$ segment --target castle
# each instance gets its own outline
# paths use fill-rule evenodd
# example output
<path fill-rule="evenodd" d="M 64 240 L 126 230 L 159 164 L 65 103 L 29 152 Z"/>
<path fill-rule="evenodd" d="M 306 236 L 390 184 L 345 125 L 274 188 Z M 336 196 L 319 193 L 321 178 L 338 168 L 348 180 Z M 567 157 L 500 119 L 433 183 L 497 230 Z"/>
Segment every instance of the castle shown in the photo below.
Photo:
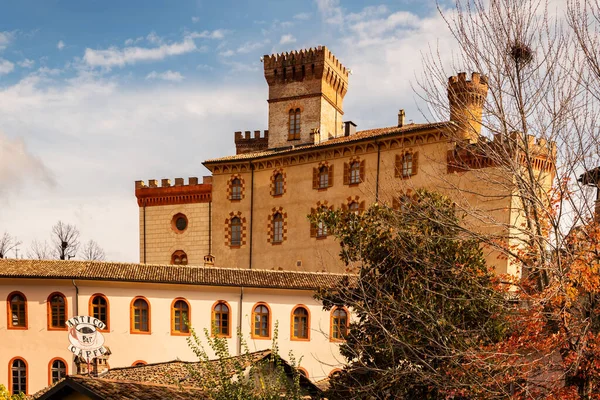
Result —
<path fill-rule="evenodd" d="M 406 124 L 404 110 L 399 110 L 397 126 L 358 131 L 352 121 L 344 120 L 343 101 L 349 87 L 349 71 L 325 46 L 263 57 L 264 75 L 269 88 L 268 97 L 269 113 L 268 130 L 235 132 L 236 155 L 208 160 L 202 164 L 213 174 L 199 181 L 191 177 L 187 185 L 178 177 L 173 184 L 164 178 L 159 188 L 157 180 L 135 182 L 135 191 L 140 211 L 140 263 L 211 265 L 222 267 L 342 272 L 345 268 L 338 259 L 339 245 L 323 226 L 312 225 L 306 216 L 320 209 L 345 209 L 357 213 L 376 202 L 396 207 L 417 188 L 433 188 L 446 194 L 479 216 L 470 221 L 475 229 L 508 237 L 512 236 L 509 225 L 517 226 L 520 215 L 507 184 L 490 185 L 490 176 L 502 184 L 508 179 L 481 150 L 479 144 L 494 145 L 481 136 L 482 112 L 488 89 L 486 77 L 474 72 L 469 80 L 465 72 L 449 78 L 447 90 L 451 120 L 424 124 Z M 540 150 L 535 161 L 543 187 L 549 189 L 552 181 L 551 165 L 555 156 L 552 147 L 531 137 L 529 146 L 538 146 Z M 519 273 L 509 261 L 490 250 L 486 250 L 487 261 L 500 273 Z"/>
<path fill-rule="evenodd" d="M 488 89 L 485 75 L 460 73 L 447 81 L 450 120 L 423 124 L 407 123 L 401 109 L 395 126 L 358 131 L 352 121 L 344 120 L 343 101 L 349 87 L 349 71 L 325 47 L 263 57 L 264 73 L 269 89 L 269 130 L 233 134 L 237 154 L 203 162 L 212 175 L 202 178 L 149 180 L 134 183 L 139 208 L 140 263 L 0 259 L 0 302 L 5 303 L 6 318 L 0 318 L 0 381 L 13 393 L 32 393 L 63 378 L 67 374 L 86 370 L 68 349 L 66 319 L 86 314 L 104 322 L 102 333 L 111 352 L 90 367 L 97 372 L 113 367 L 162 363 L 176 359 L 193 361 L 197 358 L 185 341 L 191 333 L 185 319 L 198 331 L 216 329 L 212 334 L 225 338 L 234 356 L 242 353 L 242 337 L 252 351 L 269 348 L 277 326 L 281 355 L 290 352 L 301 358 L 303 375 L 316 382 L 344 366 L 339 350 L 353 315 L 341 306 L 326 312 L 314 296 L 315 289 L 335 286 L 347 275 L 339 257 L 339 244 L 322 223 L 311 224 L 307 216 L 323 208 L 359 213 L 375 202 L 399 209 L 416 188 L 430 188 L 450 196 L 457 206 L 469 211 L 472 216 L 464 221 L 473 229 L 496 235 L 503 240 L 515 240 L 523 215 L 512 189 L 514 176 L 507 176 L 498 159 L 490 158 L 485 150 L 497 147 L 516 159 L 521 155 L 512 146 L 520 140 L 518 134 L 506 141 L 481 135 L 483 109 Z M 551 144 L 527 136 L 525 145 L 534 152 L 531 161 L 542 190 L 550 190 L 556 148 Z M 484 248 L 487 261 L 499 273 L 519 274 L 518 267 L 489 248 Z"/>

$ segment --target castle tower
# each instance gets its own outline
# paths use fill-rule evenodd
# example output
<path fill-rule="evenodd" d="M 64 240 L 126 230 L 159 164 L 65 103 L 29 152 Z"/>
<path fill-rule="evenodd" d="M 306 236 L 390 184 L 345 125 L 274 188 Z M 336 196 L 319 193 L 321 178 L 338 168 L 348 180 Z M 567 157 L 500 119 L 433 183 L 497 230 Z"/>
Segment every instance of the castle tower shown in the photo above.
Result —
<path fill-rule="evenodd" d="M 269 55 L 264 55 L 264 74 L 269 87 L 269 102 L 268 147 L 272 148 L 320 142 L 343 135 L 343 99 L 347 91 L 349 70 L 344 67 L 324 45 L 319 47 L 286 53 Z"/>
<path fill-rule="evenodd" d="M 476 142 L 481 132 L 481 126 L 483 106 L 486 100 L 488 88 L 487 77 L 481 75 L 473 71 L 470 82 L 466 78 L 466 73 L 463 72 L 449 78 L 448 87 L 448 96 L 450 108 L 450 120 L 456 123 L 457 127 L 456 133 L 457 139 Z"/>

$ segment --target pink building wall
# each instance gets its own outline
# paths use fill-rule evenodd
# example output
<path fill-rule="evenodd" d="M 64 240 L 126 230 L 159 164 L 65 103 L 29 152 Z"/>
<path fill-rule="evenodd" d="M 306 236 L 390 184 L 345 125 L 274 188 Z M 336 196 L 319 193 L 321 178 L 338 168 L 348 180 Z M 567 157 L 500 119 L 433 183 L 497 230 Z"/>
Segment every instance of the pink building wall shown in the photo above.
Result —
<path fill-rule="evenodd" d="M 32 394 L 49 385 L 49 362 L 57 356 L 66 361 L 69 375 L 76 372 L 73 356 L 68 349 L 67 331 L 48 331 L 47 326 L 47 297 L 54 292 L 60 292 L 67 297 L 68 318 L 78 315 L 89 315 L 88 306 L 90 297 L 97 293 L 105 294 L 109 301 L 109 332 L 104 333 L 105 345 L 113 352 L 108 361 L 111 367 L 129 366 L 138 359 L 150 363 L 169 361 L 177 358 L 192 361 L 197 359 L 186 343 L 187 336 L 172 336 L 170 330 L 171 304 L 176 297 L 183 297 L 189 302 L 191 309 L 191 324 L 203 339 L 203 328 L 210 329 L 212 305 L 219 300 L 225 300 L 230 307 L 232 337 L 228 339 L 231 355 L 237 354 L 238 342 L 236 335 L 240 305 L 242 309 L 241 329 L 250 351 L 271 348 L 271 340 L 251 339 L 252 308 L 258 302 L 267 302 L 271 311 L 271 336 L 276 322 L 280 321 L 278 329 L 280 354 L 287 359 L 290 349 L 298 360 L 302 357 L 300 366 L 307 370 L 310 378 L 315 381 L 325 378 L 335 368 L 341 366 L 342 360 L 338 350 L 338 344 L 329 340 L 330 316 L 313 297 L 314 292 L 306 290 L 244 288 L 243 302 L 240 302 L 240 288 L 232 287 L 91 281 L 75 280 L 79 290 L 78 301 L 79 313 L 75 309 L 76 288 L 70 280 L 10 279 L 0 279 L 0 309 L 5 310 L 5 315 L 0 315 L 0 382 L 8 387 L 10 373 L 9 362 L 15 357 L 22 357 L 28 364 L 28 394 Z M 137 296 L 143 296 L 150 302 L 151 322 L 151 334 L 131 334 L 130 329 L 130 301 Z M 27 297 L 28 330 L 7 329 L 8 308 L 7 296 L 14 291 L 19 291 Z M 305 305 L 310 311 L 310 341 L 291 341 L 290 322 L 292 308 L 299 304 Z"/>

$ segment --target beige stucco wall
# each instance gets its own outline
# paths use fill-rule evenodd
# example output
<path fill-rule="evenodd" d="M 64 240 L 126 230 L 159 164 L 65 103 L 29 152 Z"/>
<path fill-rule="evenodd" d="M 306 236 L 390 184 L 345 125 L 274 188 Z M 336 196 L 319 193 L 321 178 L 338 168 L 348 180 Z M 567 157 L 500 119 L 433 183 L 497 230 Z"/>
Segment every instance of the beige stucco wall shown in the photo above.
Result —
<path fill-rule="evenodd" d="M 345 268 L 339 259 L 340 244 L 331 236 L 323 239 L 310 238 L 310 226 L 307 217 L 318 202 L 338 209 L 352 199 L 365 202 L 367 207 L 376 201 L 377 173 L 377 146 L 373 143 L 341 146 L 334 149 L 323 149 L 320 154 L 307 151 L 303 161 L 282 166 L 283 157 L 254 160 L 253 252 L 252 257 L 252 268 L 342 272 Z M 420 188 L 426 188 L 446 194 L 456 202 L 458 211 L 466 215 L 464 222 L 470 229 L 489 235 L 507 236 L 511 227 L 521 223 L 519 216 L 520 210 L 512 193 L 514 187 L 511 176 L 502 168 L 491 167 L 460 172 L 448 172 L 447 153 L 455 145 L 431 131 L 432 135 L 422 135 L 423 141 L 399 140 L 390 146 L 382 146 L 380 156 L 379 201 L 392 206 L 392 199 Z M 245 163 L 247 172 L 237 172 L 244 178 L 244 197 L 240 202 L 227 199 L 227 186 L 234 172 L 213 174 L 213 214 L 214 218 L 213 241 L 216 266 L 249 268 L 251 174 L 249 165 Z M 246 243 L 238 248 L 231 249 L 225 240 L 226 230 L 225 221 L 235 212 L 246 218 Z M 280 244 L 268 243 L 269 232 L 268 217 L 280 208 L 286 215 L 287 238 Z M 396 156 L 408 152 L 418 153 L 418 173 L 407 179 L 395 176 Z M 355 186 L 343 185 L 344 163 L 348 163 L 351 158 L 365 161 L 365 181 Z M 315 190 L 312 186 L 313 169 L 325 161 L 334 168 L 334 185 L 324 190 Z M 487 246 L 483 246 L 486 261 L 499 273 L 518 273 L 517 269 L 506 258 Z M 276 169 L 285 172 L 285 193 L 279 197 L 271 196 L 271 177 Z M 548 174 L 541 176 L 547 191 L 551 187 L 552 177 Z"/>
<path fill-rule="evenodd" d="M 139 207 L 140 243 L 140 262 L 156 264 L 170 264 L 172 253 L 180 249 L 188 255 L 188 265 L 203 265 L 205 256 L 209 251 L 209 203 L 194 203 L 190 204 L 170 205 Z M 172 228 L 173 216 L 179 213 L 186 215 L 188 222 L 188 228 L 181 234 Z"/>
<path fill-rule="evenodd" d="M 259 301 L 265 302 L 269 305 L 272 315 L 271 333 L 274 328 L 274 322 L 279 320 L 278 341 L 281 355 L 286 359 L 290 349 L 297 359 L 302 357 L 301 366 L 307 370 L 311 379 L 318 380 L 326 377 L 332 369 L 342 363 L 337 344 L 328 341 L 330 313 L 322 310 L 322 306 L 314 300 L 312 291 L 261 289 L 244 289 L 243 301 L 240 302 L 240 289 L 199 286 L 79 281 L 75 281 L 79 288 L 79 315 L 88 315 L 89 298 L 98 292 L 107 296 L 110 305 L 109 332 L 103 334 L 112 353 L 108 361 L 111 367 L 131 366 L 134 361 L 141 360 L 151 363 L 168 361 L 173 359 L 192 360 L 196 359 L 186 342 L 186 336 L 171 336 L 170 331 L 170 308 L 174 298 L 183 297 L 191 304 L 191 324 L 203 338 L 202 330 L 210 327 L 212 305 L 219 300 L 227 301 L 231 308 L 232 338 L 228 340 L 232 354 L 236 354 L 237 348 L 236 332 L 241 308 L 242 321 L 241 328 L 250 351 L 271 348 L 271 340 L 253 340 L 250 336 L 252 307 Z M 69 374 L 75 371 L 72 354 L 68 350 L 67 331 L 48 331 L 46 327 L 46 299 L 51 292 L 59 291 L 67 297 L 69 318 L 75 315 L 75 289 L 70 281 L 42 281 L 15 279 L 0 280 L 0 309 L 6 310 L 6 300 L 9 293 L 20 290 L 27 298 L 29 330 L 7 330 L 7 317 L 0 318 L 0 343 L 4 343 L 0 358 L 0 383 L 8 386 L 9 360 L 18 356 L 26 360 L 28 365 L 29 393 L 34 393 L 48 385 L 48 362 L 55 357 L 61 357 L 67 362 Z M 130 334 L 130 303 L 135 296 L 145 296 L 150 303 L 151 315 L 151 334 Z M 296 304 L 304 304 L 310 310 L 310 341 L 290 341 L 290 313 Z"/>

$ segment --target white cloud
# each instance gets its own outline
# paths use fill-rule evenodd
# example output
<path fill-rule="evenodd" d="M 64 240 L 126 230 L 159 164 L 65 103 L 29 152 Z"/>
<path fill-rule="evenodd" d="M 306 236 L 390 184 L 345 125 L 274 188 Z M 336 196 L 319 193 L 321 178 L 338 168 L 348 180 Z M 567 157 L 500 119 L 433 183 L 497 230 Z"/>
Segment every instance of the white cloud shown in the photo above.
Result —
<path fill-rule="evenodd" d="M 291 34 L 287 34 L 282 36 L 279 43 L 282 44 L 287 44 L 294 43 L 296 42 L 296 38 L 292 35 Z"/>
<path fill-rule="evenodd" d="M 130 38 L 128 39 L 123 43 L 127 46 L 130 46 L 134 44 L 136 44 L 144 40 L 144 37 L 138 37 L 134 39 Z"/>
<path fill-rule="evenodd" d="M 185 38 L 182 42 L 167 44 L 152 48 L 134 47 L 128 47 L 120 49 L 114 47 L 104 50 L 94 50 L 86 47 L 83 59 L 86 64 L 92 67 L 100 67 L 109 68 L 118 66 L 121 67 L 145 61 L 155 61 L 164 59 L 171 56 L 181 55 L 195 51 L 197 48 L 193 40 L 189 38 Z"/>
<path fill-rule="evenodd" d="M 11 44 L 14 38 L 14 32 L 2 31 L 4 32 L 0 32 L 0 51 L 4 50 L 7 47 Z"/>
<path fill-rule="evenodd" d="M 223 29 L 218 29 L 216 30 L 210 31 L 206 30 L 201 32 L 191 32 L 185 35 L 186 38 L 195 39 L 201 38 L 216 39 L 223 39 L 230 31 Z"/>
<path fill-rule="evenodd" d="M 263 41 L 253 42 L 247 42 L 240 46 L 236 51 L 238 53 L 246 54 L 247 53 L 253 52 L 260 48 L 264 47 L 266 45 L 271 42 L 267 39 Z"/>
<path fill-rule="evenodd" d="M 65 45 L 64 41 L 60 40 L 57 44 L 57 48 L 58 50 L 62 50 L 65 46 Z"/>
<path fill-rule="evenodd" d="M 0 58 L 0 75 L 3 75 L 11 73 L 14 69 L 14 64 L 11 62 L 7 60 Z"/>
<path fill-rule="evenodd" d="M 25 144 L 23 138 L 10 138 L 4 132 L 0 131 L 0 200 L 4 199 L 10 194 L 20 188 L 29 180 L 46 183 L 49 187 L 54 186 L 55 182 L 53 175 L 39 158 L 31 153 Z"/>
<path fill-rule="evenodd" d="M 157 45 L 163 44 L 163 39 L 156 34 L 155 32 L 151 32 L 151 33 L 147 35 L 146 40 L 151 43 Z"/>
<path fill-rule="evenodd" d="M 230 57 L 234 55 L 236 53 L 232 50 L 225 50 L 227 51 L 220 52 L 219 55 L 225 57 Z"/>
<path fill-rule="evenodd" d="M 170 70 L 160 73 L 153 71 L 146 76 L 146 79 L 159 79 L 174 82 L 180 82 L 185 79 L 184 78 L 179 72 L 175 72 Z"/>
<path fill-rule="evenodd" d="M 339 25 L 343 23 L 343 15 L 342 10 L 339 4 L 339 0 L 315 0 L 317 4 L 318 9 L 325 22 L 335 25 Z"/>
<path fill-rule="evenodd" d="M 191 17 L 192 22 L 195 23 L 199 22 L 200 20 L 200 18 L 196 16 L 192 16 L 194 17 Z"/>
<path fill-rule="evenodd" d="M 17 63 L 20 67 L 25 68 L 32 68 L 35 63 L 35 61 L 27 58 Z"/>
<path fill-rule="evenodd" d="M 297 20 L 309 20 L 311 16 L 311 14 L 306 12 L 302 13 L 299 13 L 293 16 L 294 19 Z"/>
<path fill-rule="evenodd" d="M 32 239 L 45 240 L 48 236 L 50 227 L 60 219 L 77 225 L 85 239 L 95 239 L 105 249 L 109 260 L 139 262 L 138 211 L 133 189 L 135 180 L 209 175 L 209 171 L 195 163 L 181 160 L 203 160 L 236 152 L 232 132 L 257 127 L 266 129 L 267 109 L 264 99 L 264 84 L 215 82 L 163 85 L 149 79 L 143 87 L 127 88 L 108 78 L 90 78 L 76 81 L 57 80 L 49 83 L 41 78 L 30 76 L 11 86 L 0 86 L 0 119 L 4 131 L 27 144 L 24 151 L 13 141 L 8 149 L 9 159 L 0 152 L 0 166 L 7 162 L 12 182 L 23 182 L 22 195 L 1 198 L 0 217 L 3 229 L 22 240 L 25 252 Z M 41 182 L 46 176 L 24 162 L 12 161 L 23 154 L 37 158 L 57 178 L 54 190 Z M 198 126 L 219 135 L 198 135 Z M 176 140 L 164 132 L 177 132 Z M 1 181 L 0 190 L 9 188 Z"/>

